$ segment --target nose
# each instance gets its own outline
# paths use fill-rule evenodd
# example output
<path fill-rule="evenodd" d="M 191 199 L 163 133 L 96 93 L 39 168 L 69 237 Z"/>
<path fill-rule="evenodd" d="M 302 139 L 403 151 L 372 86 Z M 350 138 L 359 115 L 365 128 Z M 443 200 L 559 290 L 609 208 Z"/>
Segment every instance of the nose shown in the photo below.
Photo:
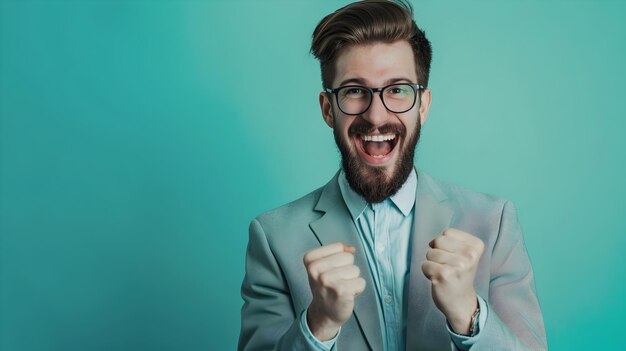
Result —
<path fill-rule="evenodd" d="M 386 108 L 383 103 L 381 97 L 378 93 L 374 93 L 372 97 L 372 101 L 370 106 L 368 110 L 362 114 L 362 117 L 374 126 L 381 126 L 388 122 L 390 118 L 390 112 Z"/>

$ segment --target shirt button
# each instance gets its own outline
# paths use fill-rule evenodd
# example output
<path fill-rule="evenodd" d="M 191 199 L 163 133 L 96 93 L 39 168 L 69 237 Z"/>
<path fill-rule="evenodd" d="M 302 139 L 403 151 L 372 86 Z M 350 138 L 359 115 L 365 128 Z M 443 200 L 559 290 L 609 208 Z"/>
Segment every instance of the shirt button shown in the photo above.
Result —
<path fill-rule="evenodd" d="M 384 298 L 384 302 L 388 304 L 392 304 L 391 303 L 393 300 L 392 296 L 388 294 L 388 296 L 387 294 Z"/>

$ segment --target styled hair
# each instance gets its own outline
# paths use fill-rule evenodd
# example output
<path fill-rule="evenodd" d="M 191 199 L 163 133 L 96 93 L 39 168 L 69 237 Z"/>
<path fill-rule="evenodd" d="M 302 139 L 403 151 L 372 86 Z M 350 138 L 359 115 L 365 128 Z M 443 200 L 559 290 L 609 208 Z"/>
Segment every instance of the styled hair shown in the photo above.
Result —
<path fill-rule="evenodd" d="M 367 0 L 353 3 L 339 9 L 323 18 L 314 30 L 312 38 L 311 52 L 320 62 L 323 88 L 331 88 L 336 68 L 335 62 L 342 49 L 354 45 L 372 44 L 377 42 L 390 43 L 397 41 L 405 40 L 411 45 L 414 55 L 418 84 L 427 87 L 432 55 L 432 50 L 430 42 L 425 36 L 425 32 L 418 27 L 413 19 L 413 9 L 410 3 L 403 1 L 373 0 Z"/>

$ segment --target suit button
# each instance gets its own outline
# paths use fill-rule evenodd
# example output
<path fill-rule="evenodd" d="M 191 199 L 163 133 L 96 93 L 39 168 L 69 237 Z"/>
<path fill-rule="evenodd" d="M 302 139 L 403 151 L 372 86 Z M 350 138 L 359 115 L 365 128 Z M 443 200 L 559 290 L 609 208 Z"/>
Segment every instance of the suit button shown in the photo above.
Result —
<path fill-rule="evenodd" d="M 391 304 L 393 300 L 392 296 L 389 294 L 384 297 L 384 302 L 388 304 Z"/>

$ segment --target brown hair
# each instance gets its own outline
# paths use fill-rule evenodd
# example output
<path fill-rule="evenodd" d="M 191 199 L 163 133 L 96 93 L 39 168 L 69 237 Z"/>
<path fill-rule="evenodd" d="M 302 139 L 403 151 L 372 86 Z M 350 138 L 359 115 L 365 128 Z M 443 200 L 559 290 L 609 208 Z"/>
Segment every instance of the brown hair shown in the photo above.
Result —
<path fill-rule="evenodd" d="M 381 42 L 389 43 L 401 40 L 407 40 L 413 49 L 418 81 L 417 83 L 426 87 L 428 82 L 432 53 L 430 41 L 425 37 L 425 32 L 418 28 L 413 18 L 413 9 L 410 3 L 404 1 L 366 0 L 347 5 L 324 17 L 319 23 L 314 31 L 312 38 L 311 52 L 320 62 L 322 77 L 323 88 L 330 88 L 335 74 L 335 61 L 342 49 L 351 45 L 360 45 Z"/>

